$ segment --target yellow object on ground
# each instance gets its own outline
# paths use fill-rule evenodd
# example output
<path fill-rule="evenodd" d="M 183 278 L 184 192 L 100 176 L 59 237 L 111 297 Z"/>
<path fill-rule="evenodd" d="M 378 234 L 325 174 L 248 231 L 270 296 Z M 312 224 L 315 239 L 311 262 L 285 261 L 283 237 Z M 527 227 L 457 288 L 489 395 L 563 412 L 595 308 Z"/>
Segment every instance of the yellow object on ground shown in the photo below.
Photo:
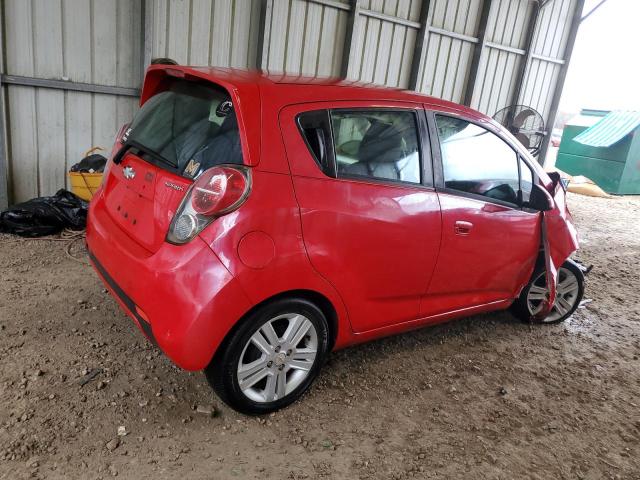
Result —
<path fill-rule="evenodd" d="M 94 194 L 101 185 L 103 174 L 101 173 L 93 173 L 69 172 L 68 174 L 71 186 L 71 191 L 83 200 L 90 201 Z"/>
<path fill-rule="evenodd" d="M 97 173 L 80 172 L 68 172 L 72 192 L 83 200 L 90 201 L 102 182 L 103 173 Z M 83 157 L 87 157 L 97 151 L 102 151 L 105 149 L 101 147 L 93 147 L 84 153 Z"/>
<path fill-rule="evenodd" d="M 596 197 L 613 198 L 613 197 L 604 191 L 590 179 L 581 175 L 577 176 L 572 176 L 563 171 L 553 167 L 552 171 L 557 171 L 560 175 L 562 179 L 568 179 L 567 191 L 583 195 Z"/>
<path fill-rule="evenodd" d="M 588 178 L 583 176 L 574 176 L 570 181 L 567 187 L 567 191 L 575 193 L 590 196 L 612 198 L 612 196 L 603 191 L 601 188 Z"/>

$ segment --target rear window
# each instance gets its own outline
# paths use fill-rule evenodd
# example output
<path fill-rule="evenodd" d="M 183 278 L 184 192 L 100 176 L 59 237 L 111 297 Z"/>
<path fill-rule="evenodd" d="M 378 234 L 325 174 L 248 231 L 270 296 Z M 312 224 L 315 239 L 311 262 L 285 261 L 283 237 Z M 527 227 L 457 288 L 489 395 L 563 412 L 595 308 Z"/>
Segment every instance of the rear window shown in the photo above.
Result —
<path fill-rule="evenodd" d="M 371 109 L 359 108 L 352 110 L 339 109 L 310 111 L 301 113 L 297 116 L 298 125 L 309 150 L 318 164 L 327 175 L 333 177 L 352 177 L 373 178 L 380 180 L 421 184 L 421 164 L 418 128 L 416 112 L 412 110 Z"/>
<path fill-rule="evenodd" d="M 213 86 L 182 80 L 174 80 L 167 89 L 150 98 L 137 113 L 132 123 L 126 143 L 140 148 L 154 159 L 180 174 L 192 178 L 196 177 L 199 173 L 213 166 L 225 163 L 243 163 L 237 119 L 230 97 L 224 89 Z"/>
<path fill-rule="evenodd" d="M 331 118 L 334 138 L 338 176 L 350 176 L 371 177 L 380 179 L 420 184 L 421 180 L 416 115 L 413 111 L 381 111 L 362 109 L 351 111 L 331 110 Z"/>

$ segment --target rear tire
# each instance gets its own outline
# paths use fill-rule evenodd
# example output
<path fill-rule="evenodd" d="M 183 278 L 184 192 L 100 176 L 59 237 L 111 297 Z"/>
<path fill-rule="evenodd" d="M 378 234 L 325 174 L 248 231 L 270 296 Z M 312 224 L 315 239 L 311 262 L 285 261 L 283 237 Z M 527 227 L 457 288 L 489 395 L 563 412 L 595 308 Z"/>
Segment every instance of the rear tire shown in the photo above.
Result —
<path fill-rule="evenodd" d="M 582 300 L 584 292 L 584 275 L 581 268 L 574 262 L 568 258 L 558 270 L 558 283 L 556 299 L 553 309 L 545 319 L 535 321 L 533 316 L 541 306 L 542 300 L 547 293 L 546 284 L 546 271 L 544 266 L 536 268 L 529 283 L 523 289 L 518 299 L 513 303 L 511 310 L 514 315 L 523 321 L 546 324 L 555 324 L 564 321 L 574 313 Z"/>
<path fill-rule="evenodd" d="M 279 300 L 261 307 L 248 315 L 226 341 L 205 371 L 206 378 L 219 397 L 232 408 L 242 413 L 255 415 L 269 413 L 290 405 L 305 393 L 319 372 L 329 349 L 329 332 L 327 320 L 322 312 L 315 304 L 303 299 L 293 298 Z"/>

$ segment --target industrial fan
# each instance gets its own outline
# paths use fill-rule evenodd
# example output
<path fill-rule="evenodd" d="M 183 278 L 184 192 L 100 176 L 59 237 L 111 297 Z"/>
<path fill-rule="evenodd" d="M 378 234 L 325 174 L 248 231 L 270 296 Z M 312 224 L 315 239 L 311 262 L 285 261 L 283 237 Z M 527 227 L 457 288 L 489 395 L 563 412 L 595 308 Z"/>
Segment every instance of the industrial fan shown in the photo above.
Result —
<path fill-rule="evenodd" d="M 494 114 L 493 119 L 508 129 L 530 152 L 534 156 L 538 155 L 543 138 L 546 134 L 544 120 L 541 114 L 532 108 L 524 105 L 513 105 L 499 110 Z"/>

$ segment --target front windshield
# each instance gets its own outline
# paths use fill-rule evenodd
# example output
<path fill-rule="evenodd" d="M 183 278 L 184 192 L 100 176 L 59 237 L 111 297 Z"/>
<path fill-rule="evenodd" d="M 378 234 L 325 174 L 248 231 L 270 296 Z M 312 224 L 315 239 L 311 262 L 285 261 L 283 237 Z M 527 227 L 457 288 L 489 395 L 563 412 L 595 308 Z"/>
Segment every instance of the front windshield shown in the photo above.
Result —
<path fill-rule="evenodd" d="M 183 80 L 174 80 L 169 88 L 157 94 L 148 100 L 137 113 L 131 125 L 127 143 L 142 147 L 185 176 L 193 178 L 206 169 L 223 163 L 242 163 L 242 155 L 237 120 L 230 97 L 224 89 Z"/>

